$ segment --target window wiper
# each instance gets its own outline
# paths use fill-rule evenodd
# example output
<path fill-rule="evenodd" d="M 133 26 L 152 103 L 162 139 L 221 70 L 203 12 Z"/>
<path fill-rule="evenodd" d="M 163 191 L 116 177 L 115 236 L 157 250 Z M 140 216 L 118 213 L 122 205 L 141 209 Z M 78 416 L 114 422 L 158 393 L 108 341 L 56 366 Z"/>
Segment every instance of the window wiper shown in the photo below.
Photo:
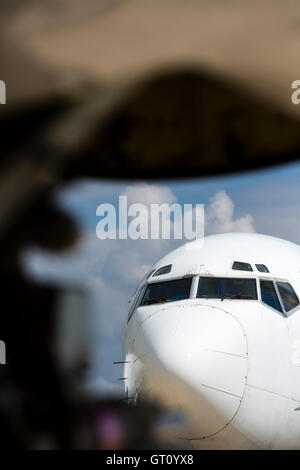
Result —
<path fill-rule="evenodd" d="M 253 297 L 249 296 L 239 293 L 235 293 L 237 294 L 226 294 L 220 298 L 222 302 L 224 299 L 253 299 L 251 298 Z"/>
<path fill-rule="evenodd" d="M 145 302 L 144 305 L 149 305 L 159 303 L 163 303 L 167 302 L 167 299 L 163 298 L 159 299 L 153 299 Z"/>

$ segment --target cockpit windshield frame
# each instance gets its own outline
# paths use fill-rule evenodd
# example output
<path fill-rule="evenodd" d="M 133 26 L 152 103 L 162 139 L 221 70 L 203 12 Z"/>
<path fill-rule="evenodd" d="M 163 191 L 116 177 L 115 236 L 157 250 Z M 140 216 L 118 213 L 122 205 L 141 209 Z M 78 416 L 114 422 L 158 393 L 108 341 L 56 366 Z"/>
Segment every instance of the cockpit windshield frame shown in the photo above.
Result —
<path fill-rule="evenodd" d="M 145 294 L 147 287 L 154 284 L 181 280 L 186 279 L 191 279 L 189 296 L 183 299 L 168 300 L 165 302 L 183 301 L 191 299 L 203 300 L 207 301 L 216 300 L 222 301 L 227 300 L 233 301 L 240 300 L 253 301 L 261 303 L 264 307 L 268 308 L 284 317 L 288 317 L 296 311 L 300 309 L 299 297 L 293 287 L 293 284 L 290 280 L 263 275 L 255 275 L 249 272 L 248 276 L 245 272 L 242 276 L 228 276 L 224 275 L 216 276 L 209 274 L 205 275 L 201 274 L 188 274 L 181 276 L 172 277 L 164 280 L 151 278 L 151 280 L 144 279 L 144 281 L 138 288 L 136 293 L 133 297 L 127 320 L 129 322 L 136 309 L 140 307 L 147 307 L 156 305 L 160 302 L 157 302 L 141 305 L 142 300 Z M 197 297 L 197 295 L 199 284 L 201 278 L 209 278 L 235 280 L 250 280 L 255 281 L 256 294 L 256 298 L 244 298 L 235 294 L 231 296 L 217 297 Z M 268 281 L 273 283 L 282 311 L 278 310 L 262 300 L 261 281 Z M 289 310 L 285 309 L 283 301 L 277 285 L 278 281 L 280 283 L 285 283 L 290 285 L 299 303 L 294 307 Z M 162 299 L 161 303 L 165 303 Z"/>
<path fill-rule="evenodd" d="M 174 279 L 175 278 L 165 280 L 161 280 L 156 282 L 149 282 L 146 287 L 144 294 L 140 300 L 139 306 L 144 307 L 142 306 L 147 306 L 159 303 L 167 303 L 177 301 L 186 300 L 190 299 L 191 289 L 193 278 L 194 277 L 190 275 Z M 145 298 L 149 289 L 154 288 L 155 293 L 155 286 L 160 285 L 162 289 L 162 296 L 163 297 L 146 301 L 145 302 Z M 170 295 L 175 283 L 180 283 L 181 281 L 183 289 L 182 294 L 179 294 L 179 298 L 173 298 L 174 294 Z M 169 293 L 163 291 L 163 287 L 168 285 L 171 289 Z M 184 294 L 183 291 L 187 288 L 186 292 Z M 184 286 L 185 280 L 186 282 L 186 286 Z M 184 295 L 183 299 L 180 295 Z M 158 293 L 160 290 L 158 287 Z"/>
<path fill-rule="evenodd" d="M 259 297 L 258 296 L 258 291 L 257 280 L 255 276 L 215 276 L 209 275 L 205 276 L 201 275 L 197 277 L 199 278 L 198 283 L 196 294 L 196 299 L 211 300 L 238 300 L 257 301 Z M 213 279 L 217 282 L 218 281 L 229 281 L 227 282 L 234 281 L 232 282 L 239 281 L 253 281 L 253 285 L 255 289 L 255 293 L 253 292 L 254 295 L 249 297 L 244 294 L 244 292 L 240 292 L 224 293 L 224 296 L 220 293 L 216 296 L 202 296 L 198 297 L 198 293 L 201 281 L 201 279 Z M 223 288 L 220 283 L 218 290 L 221 286 Z"/>

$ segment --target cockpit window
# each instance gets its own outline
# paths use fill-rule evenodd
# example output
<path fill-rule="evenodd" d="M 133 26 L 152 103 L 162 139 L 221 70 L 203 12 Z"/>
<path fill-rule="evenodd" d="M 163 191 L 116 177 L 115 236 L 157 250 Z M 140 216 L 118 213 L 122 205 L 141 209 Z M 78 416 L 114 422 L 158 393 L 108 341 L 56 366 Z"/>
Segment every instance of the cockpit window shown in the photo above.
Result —
<path fill-rule="evenodd" d="M 263 264 L 257 264 L 255 265 L 258 271 L 261 272 L 269 273 L 269 271 L 267 267 Z"/>
<path fill-rule="evenodd" d="M 299 300 L 292 287 L 289 283 L 285 282 L 277 282 L 278 291 L 279 291 L 283 305 L 285 310 L 288 311 L 294 308 L 298 305 L 299 305 Z"/>
<path fill-rule="evenodd" d="M 200 277 L 199 282 L 197 294 L 197 298 L 209 298 L 234 299 L 257 300 L 257 294 L 256 283 L 255 279 L 227 278 L 204 277 Z"/>
<path fill-rule="evenodd" d="M 272 281 L 261 280 L 260 282 L 261 292 L 261 296 L 262 302 L 263 302 L 276 310 L 277 310 L 282 313 L 282 309 L 276 292 L 275 287 Z"/>
<path fill-rule="evenodd" d="M 236 261 L 234 261 L 232 267 L 233 270 L 251 271 L 253 271 L 252 266 L 248 263 Z"/>
<path fill-rule="evenodd" d="M 156 276 L 166 274 L 170 272 L 171 272 L 172 264 L 171 264 L 164 266 L 158 269 L 153 275 L 153 277 Z"/>
<path fill-rule="evenodd" d="M 138 304 L 140 303 L 141 299 L 143 296 L 147 285 L 145 283 L 138 291 L 134 297 L 133 298 L 130 309 L 128 314 L 128 318 L 127 323 L 130 320 Z"/>
<path fill-rule="evenodd" d="M 189 298 L 191 286 L 192 277 L 169 281 L 157 282 L 148 284 L 140 305 L 143 306 L 158 303 L 177 301 Z"/>

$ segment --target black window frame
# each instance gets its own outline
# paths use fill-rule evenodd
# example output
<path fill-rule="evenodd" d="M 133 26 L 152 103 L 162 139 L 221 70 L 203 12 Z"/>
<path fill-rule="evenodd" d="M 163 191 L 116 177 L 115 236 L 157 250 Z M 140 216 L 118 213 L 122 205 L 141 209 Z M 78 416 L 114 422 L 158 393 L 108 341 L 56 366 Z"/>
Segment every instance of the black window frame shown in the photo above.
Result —
<path fill-rule="evenodd" d="M 274 282 L 275 283 L 279 298 L 280 298 L 281 304 L 284 311 L 287 316 L 288 316 L 293 313 L 293 311 L 299 307 L 300 303 L 299 298 L 294 289 L 292 285 L 289 281 L 280 279 L 275 279 Z M 289 309 L 286 309 L 284 299 L 283 301 L 282 295 L 279 288 L 278 284 L 286 284 L 290 286 L 296 298 L 298 303 L 293 307 Z"/>
<path fill-rule="evenodd" d="M 153 305 L 160 305 L 155 303 L 151 304 L 142 304 L 143 301 L 147 291 L 148 286 L 151 286 L 157 284 L 163 284 L 178 281 L 186 280 L 190 280 L 190 286 L 189 290 L 188 297 L 187 297 L 183 299 L 179 299 L 169 300 L 165 302 L 167 303 L 176 302 L 190 299 L 193 279 L 194 276 L 190 275 L 188 276 L 184 276 L 172 279 L 158 280 L 154 282 L 149 282 L 146 284 L 146 288 L 144 291 L 142 298 L 140 299 L 140 303 L 135 307 L 145 307 Z"/>
<path fill-rule="evenodd" d="M 172 264 L 168 264 L 168 265 L 163 266 L 157 269 L 152 275 L 152 277 L 154 277 L 162 275 L 169 274 L 171 272 L 172 268 Z M 161 272 L 162 271 L 164 272 Z"/>
<path fill-rule="evenodd" d="M 235 271 L 253 272 L 254 271 L 252 265 L 248 262 L 239 261 L 235 260 L 236 261 L 233 261 L 231 269 Z M 238 265 L 242 265 L 250 267 L 250 269 L 244 269 L 241 267 L 235 267 Z"/>
<path fill-rule="evenodd" d="M 259 283 L 260 297 L 261 303 L 281 315 L 286 316 L 286 311 L 285 313 L 284 307 L 282 303 L 281 298 L 278 291 L 275 280 L 274 279 L 266 278 L 258 278 Z M 264 282 L 271 283 L 273 286 L 278 302 L 280 306 L 281 310 L 279 310 L 271 305 L 264 301 L 262 295 L 262 290 L 261 283 Z"/>
<path fill-rule="evenodd" d="M 137 307 L 138 302 L 140 298 L 140 296 L 143 296 L 148 283 L 145 282 L 137 291 L 135 295 L 128 313 L 127 324 L 130 321 Z"/>
<path fill-rule="evenodd" d="M 259 299 L 259 295 L 257 285 L 257 281 L 256 277 L 248 277 L 220 276 L 199 276 L 196 294 L 196 299 L 205 299 L 212 300 L 214 299 L 219 300 L 224 298 L 222 297 L 198 297 L 198 292 L 201 280 L 202 279 L 231 280 L 249 280 L 254 281 L 256 298 L 245 299 L 241 298 L 242 299 L 234 298 L 234 300 L 245 300 L 258 301 Z M 230 300 L 230 297 L 227 298 Z"/>
<path fill-rule="evenodd" d="M 255 264 L 255 266 L 258 272 L 265 273 L 270 273 L 270 272 L 267 266 L 263 264 L 259 263 Z M 262 269 L 259 268 L 263 267 L 262 268 Z"/>

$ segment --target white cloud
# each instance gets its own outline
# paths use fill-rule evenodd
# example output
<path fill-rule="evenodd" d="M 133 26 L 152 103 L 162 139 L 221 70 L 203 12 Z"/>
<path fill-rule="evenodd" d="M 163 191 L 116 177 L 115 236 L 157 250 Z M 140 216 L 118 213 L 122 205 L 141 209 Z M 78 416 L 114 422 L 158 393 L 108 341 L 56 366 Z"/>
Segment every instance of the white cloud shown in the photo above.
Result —
<path fill-rule="evenodd" d="M 126 187 L 122 194 L 127 196 L 128 200 L 128 204 L 141 203 L 145 204 L 148 208 L 152 204 L 156 203 L 157 204 L 164 203 L 171 204 L 177 201 L 177 198 L 170 188 L 167 186 L 162 186 L 143 183 L 132 185 Z"/>
<path fill-rule="evenodd" d="M 114 284 L 126 286 L 133 286 L 137 285 L 154 263 L 163 253 L 164 249 L 167 251 L 169 247 L 173 245 L 172 240 L 140 240 L 128 240 L 119 240 L 117 245 L 114 250 L 107 254 L 102 272 L 102 276 L 109 280 Z M 170 188 L 166 186 L 151 185 L 146 183 L 127 186 L 121 195 L 127 196 L 127 200 L 128 208 L 131 204 L 142 203 L 149 209 L 151 204 L 160 204 L 165 203 L 169 205 L 173 204 L 177 198 Z M 148 211 L 147 217 L 150 217 L 150 211 Z M 149 233 L 150 231 L 150 222 L 148 219 L 149 225 Z"/>
<path fill-rule="evenodd" d="M 145 263 L 141 252 L 136 250 L 132 247 L 132 248 L 125 250 L 114 251 L 107 257 L 103 272 L 102 270 L 104 276 L 111 279 L 112 281 L 116 280 L 125 286 L 131 286 L 139 283 L 144 276 L 151 268 L 151 264 Z"/>
<path fill-rule="evenodd" d="M 206 211 L 206 218 L 205 222 L 206 234 L 230 232 L 255 232 L 254 223 L 254 218 L 250 215 L 246 215 L 242 217 L 234 219 L 234 213 L 235 205 L 225 191 L 218 191 L 215 195 L 209 198 L 210 203 L 209 204 Z"/>
<path fill-rule="evenodd" d="M 68 253 L 59 256 L 47 255 L 41 251 L 33 250 L 27 255 L 27 266 L 39 279 L 53 278 L 56 282 L 59 278 L 63 283 L 81 280 L 89 287 L 92 303 L 92 333 L 93 365 L 91 373 L 91 388 L 102 387 L 107 390 L 116 390 L 115 383 L 109 388 L 115 372 L 112 368 L 113 361 L 122 359 L 122 331 L 130 297 L 145 274 L 157 260 L 184 242 L 179 240 L 99 240 L 96 236 L 96 231 L 84 230 L 82 239 L 73 253 Z M 205 227 L 207 234 L 234 231 L 254 231 L 253 219 L 249 214 L 239 218 L 234 218 L 234 203 L 224 191 L 219 191 L 210 198 L 206 211 Z M 153 203 L 166 203 L 170 205 L 177 201 L 177 197 L 168 186 L 142 183 L 128 186 L 123 190 L 122 194 L 128 196 L 128 204 L 143 203 L 148 207 Z M 84 199 L 89 195 L 94 201 L 98 194 L 97 188 L 94 183 L 91 191 L 85 185 L 83 195 Z M 75 187 L 74 207 L 77 207 L 82 188 L 78 183 Z M 73 196 L 69 187 L 67 196 L 70 203 Z M 108 201 L 102 193 L 102 200 Z M 193 201 L 198 204 L 204 201 Z"/>

